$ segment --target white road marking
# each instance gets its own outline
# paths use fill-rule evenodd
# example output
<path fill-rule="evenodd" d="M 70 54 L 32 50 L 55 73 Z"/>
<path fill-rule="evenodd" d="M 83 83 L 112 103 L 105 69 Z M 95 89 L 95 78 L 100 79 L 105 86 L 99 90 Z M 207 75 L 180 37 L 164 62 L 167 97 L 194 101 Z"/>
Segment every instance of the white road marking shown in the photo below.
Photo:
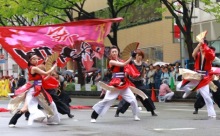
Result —
<path fill-rule="evenodd" d="M 158 131 L 165 131 L 163 130 L 168 131 L 182 130 L 193 130 L 197 128 L 156 128 L 153 130 Z"/>
<path fill-rule="evenodd" d="M 180 111 L 195 111 L 192 109 L 164 109 L 167 110 Z M 199 110 L 199 112 L 206 112 L 206 110 Z"/>

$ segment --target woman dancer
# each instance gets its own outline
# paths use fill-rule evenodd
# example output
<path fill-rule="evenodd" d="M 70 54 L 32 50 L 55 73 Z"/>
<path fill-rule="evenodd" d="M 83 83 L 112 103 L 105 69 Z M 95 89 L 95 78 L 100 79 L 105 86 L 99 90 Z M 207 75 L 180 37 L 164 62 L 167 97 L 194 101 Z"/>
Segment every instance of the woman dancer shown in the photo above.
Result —
<path fill-rule="evenodd" d="M 117 47 L 112 47 L 110 50 L 110 59 L 108 63 L 108 67 L 111 69 L 112 73 L 112 79 L 109 84 L 110 86 L 114 86 L 116 89 L 113 91 L 107 90 L 105 95 L 104 99 L 93 106 L 94 111 L 92 113 L 91 118 L 91 122 L 94 123 L 95 123 L 99 115 L 103 115 L 110 107 L 113 101 L 120 95 L 128 102 L 130 103 L 132 107 L 132 111 L 134 116 L 134 120 L 139 121 L 140 119 L 137 115 L 138 111 L 139 112 L 137 104 L 137 101 L 134 95 L 130 89 L 129 86 L 133 85 L 134 86 L 129 80 L 129 79 L 125 77 L 125 73 L 126 69 L 124 68 L 132 59 L 132 57 L 131 57 L 126 61 L 124 62 L 118 58 L 118 54 L 119 52 Z"/>
<path fill-rule="evenodd" d="M 40 75 L 47 75 L 51 73 L 56 67 L 56 65 L 53 66 L 50 70 L 46 72 L 37 67 L 38 63 L 38 58 L 36 54 L 31 52 L 28 56 L 28 61 L 29 59 L 28 66 L 29 84 L 25 85 L 23 90 L 22 88 L 23 93 L 20 94 L 20 100 L 19 97 L 16 97 L 10 101 L 9 105 L 10 109 L 16 109 L 23 100 L 24 100 L 24 104 L 22 108 L 13 116 L 9 123 L 9 127 L 15 127 L 17 121 L 23 114 L 24 113 L 28 111 L 30 112 L 30 116 L 28 120 L 28 125 L 32 124 L 35 119 L 43 121 L 47 116 L 47 120 L 48 124 L 58 124 L 60 121 L 60 119 L 56 106 L 52 100 L 51 96 L 43 89 L 42 84 L 42 76 Z M 38 109 L 38 104 L 39 104 L 47 111 L 48 115 L 48 116 L 45 115 L 44 112 Z"/>
<path fill-rule="evenodd" d="M 185 92 L 183 96 L 183 98 L 185 98 L 193 91 L 198 90 L 201 95 L 204 99 L 207 109 L 209 119 L 210 118 L 216 118 L 216 113 L 214 109 L 213 102 L 210 96 L 209 91 L 209 83 L 212 79 L 212 74 L 210 74 L 212 66 L 212 63 L 215 58 L 215 53 L 213 49 L 208 46 L 208 42 L 206 40 L 202 39 L 194 50 L 192 54 L 193 57 L 195 61 L 194 68 L 194 70 L 198 73 L 203 74 L 203 78 L 202 76 L 201 80 L 185 80 L 185 79 L 178 84 L 177 87 L 178 90 L 181 89 L 185 90 Z M 191 89 L 191 87 L 194 87 L 194 89 Z"/>
<path fill-rule="evenodd" d="M 147 91 L 145 85 L 143 84 L 143 80 L 145 72 L 145 63 L 142 61 L 144 57 L 144 53 L 139 49 L 135 50 L 136 54 L 134 57 L 135 58 L 133 62 L 132 60 L 132 64 L 137 68 L 140 73 L 140 76 L 136 77 L 137 78 L 129 77 L 129 78 L 136 87 L 137 88 L 144 92 L 148 97 L 148 98 L 144 100 L 142 97 L 138 96 L 137 96 L 143 105 L 147 110 L 151 112 L 152 116 L 157 116 L 157 114 L 153 111 L 156 109 L 154 104 L 153 102 L 147 93 Z M 124 114 L 129 107 L 131 105 L 123 99 L 122 99 L 119 104 L 116 112 L 115 117 L 119 117 L 119 113 L 123 113 Z"/>

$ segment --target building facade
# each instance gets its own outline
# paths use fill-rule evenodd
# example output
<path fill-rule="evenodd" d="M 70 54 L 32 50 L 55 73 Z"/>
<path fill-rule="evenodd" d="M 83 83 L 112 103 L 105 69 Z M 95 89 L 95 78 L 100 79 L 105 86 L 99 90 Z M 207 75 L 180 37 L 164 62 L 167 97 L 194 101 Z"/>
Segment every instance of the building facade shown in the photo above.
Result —
<path fill-rule="evenodd" d="M 220 53 L 220 24 L 216 19 L 211 13 L 208 13 L 204 11 L 205 7 L 204 3 L 200 2 L 199 1 L 194 9 L 194 13 L 192 14 L 198 18 L 193 19 L 192 31 L 193 31 L 194 42 L 196 43 L 195 37 L 200 33 L 206 30 L 208 31 L 206 38 L 209 42 L 210 45 L 215 47 L 216 49 L 216 53 L 219 57 Z M 220 2 L 219 0 L 211 0 L 214 2 Z"/>

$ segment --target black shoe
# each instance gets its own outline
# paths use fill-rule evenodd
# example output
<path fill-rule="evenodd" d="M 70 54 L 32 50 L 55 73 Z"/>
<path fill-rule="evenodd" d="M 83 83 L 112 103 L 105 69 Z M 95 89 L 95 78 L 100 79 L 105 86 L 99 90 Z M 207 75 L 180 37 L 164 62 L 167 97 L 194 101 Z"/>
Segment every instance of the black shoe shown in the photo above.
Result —
<path fill-rule="evenodd" d="M 152 116 L 158 116 L 156 113 L 152 113 Z"/>
<path fill-rule="evenodd" d="M 19 111 L 15 114 L 14 115 L 11 119 L 9 123 L 9 127 L 15 127 L 16 124 L 18 119 L 23 115 L 23 112 Z"/>
<path fill-rule="evenodd" d="M 194 114 L 198 114 L 198 110 L 196 110 L 192 113 Z"/>
<path fill-rule="evenodd" d="M 70 112 L 68 115 L 69 118 L 73 118 L 74 116 L 74 114 L 73 116 Z"/>
<path fill-rule="evenodd" d="M 31 114 L 27 111 L 26 113 L 25 111 L 25 116 L 26 118 L 24 119 L 28 120 L 30 115 Z"/>
<path fill-rule="evenodd" d="M 119 117 L 119 113 L 118 115 L 116 112 L 115 117 Z"/>
<path fill-rule="evenodd" d="M 119 117 L 119 111 L 117 110 L 115 114 L 115 117 Z"/>

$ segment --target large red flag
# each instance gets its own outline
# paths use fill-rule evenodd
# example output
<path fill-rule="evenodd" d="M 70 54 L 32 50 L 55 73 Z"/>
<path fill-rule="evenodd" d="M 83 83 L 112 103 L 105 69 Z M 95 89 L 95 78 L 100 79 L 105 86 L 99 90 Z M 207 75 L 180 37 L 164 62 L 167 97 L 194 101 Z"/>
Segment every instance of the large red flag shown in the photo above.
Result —
<path fill-rule="evenodd" d="M 61 24 L 50 25 L 42 26 L 34 26 L 12 27 L 0 27 L 0 43 L 5 50 L 11 55 L 18 65 L 22 68 L 27 68 L 27 56 L 29 52 L 34 52 L 43 60 L 54 52 L 59 52 L 60 54 L 58 60 L 58 66 L 63 67 L 68 60 L 68 58 L 76 59 L 80 58 L 84 66 L 88 71 L 92 67 L 93 63 L 93 57 L 101 58 L 104 53 L 104 47 L 103 43 L 104 39 L 109 33 L 111 28 L 111 24 L 114 22 L 118 22 L 122 20 L 122 18 L 117 18 L 113 19 L 96 19 L 65 23 Z"/>

